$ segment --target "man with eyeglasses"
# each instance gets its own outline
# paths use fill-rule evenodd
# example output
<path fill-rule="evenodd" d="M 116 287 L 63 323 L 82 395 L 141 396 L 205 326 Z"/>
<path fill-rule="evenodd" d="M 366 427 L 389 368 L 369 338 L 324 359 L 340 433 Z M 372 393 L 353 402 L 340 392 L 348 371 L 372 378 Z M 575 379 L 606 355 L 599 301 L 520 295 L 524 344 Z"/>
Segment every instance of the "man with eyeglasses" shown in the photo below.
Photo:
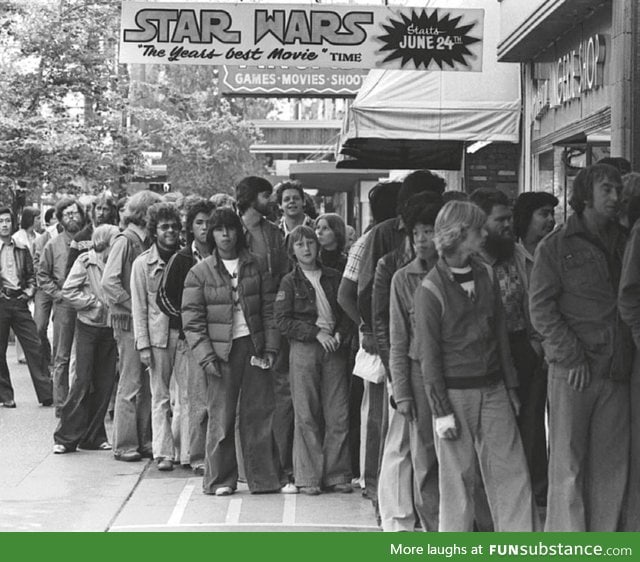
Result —
<path fill-rule="evenodd" d="M 24 350 L 26 360 L 38 400 L 44 406 L 52 406 L 52 388 L 45 361 L 41 353 L 41 348 L 35 324 L 27 306 L 28 300 L 33 296 L 35 289 L 35 278 L 30 250 L 12 239 L 14 224 L 13 215 L 9 207 L 0 207 L 0 405 L 6 408 L 15 408 L 14 392 L 11 384 L 9 371 L 6 359 L 6 354 L 10 328 L 14 331 Z"/>
<path fill-rule="evenodd" d="M 162 312 L 158 306 L 156 298 L 166 265 L 179 247 L 179 239 L 181 224 L 179 212 L 173 204 L 164 202 L 152 205 L 147 212 L 147 231 L 153 243 L 151 247 L 136 258 L 132 265 L 131 284 L 132 314 L 135 344 L 143 364 L 147 366 L 150 376 L 151 397 L 152 449 L 159 471 L 173 471 L 174 460 L 180 461 L 176 456 L 177 443 L 172 432 L 172 419 L 170 385 L 178 342 L 178 321 Z M 186 372 L 176 372 L 177 387 L 186 388 Z"/>
<path fill-rule="evenodd" d="M 54 352 L 53 387 L 53 397 L 56 410 L 56 417 L 59 417 L 60 409 L 66 399 L 69 388 L 69 365 L 75 330 L 76 310 L 63 300 L 62 289 L 67 273 L 67 263 L 71 241 L 84 225 L 84 209 L 72 198 L 65 197 L 56 204 L 56 216 L 63 229 L 61 233 L 47 243 L 43 250 L 37 269 L 37 281 L 40 288 L 53 299 L 54 305 L 53 318 L 54 340 L 56 344 Z"/>

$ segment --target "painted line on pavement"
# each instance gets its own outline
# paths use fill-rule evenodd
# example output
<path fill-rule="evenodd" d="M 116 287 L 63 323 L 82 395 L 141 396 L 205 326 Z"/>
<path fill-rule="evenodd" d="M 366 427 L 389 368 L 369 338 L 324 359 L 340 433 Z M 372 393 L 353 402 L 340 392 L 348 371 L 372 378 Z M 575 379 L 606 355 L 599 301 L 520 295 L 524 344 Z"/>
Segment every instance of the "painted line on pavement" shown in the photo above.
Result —
<path fill-rule="evenodd" d="M 286 525 L 294 525 L 296 516 L 296 495 L 284 495 L 284 503 L 283 516 L 282 523 Z"/>
<path fill-rule="evenodd" d="M 212 527 L 267 527 L 271 528 L 284 527 L 283 523 L 268 523 L 246 522 L 244 523 L 181 523 L 177 525 L 156 524 L 123 525 L 111 527 L 110 531 L 140 529 L 169 528 Z M 323 528 L 332 529 L 336 528 L 351 529 L 361 529 L 371 531 L 380 531 L 379 527 L 370 525 L 331 524 L 325 523 L 298 523 L 291 525 L 285 525 L 299 528 Z M 234 501 L 242 501 L 240 500 L 231 500 Z"/>
<path fill-rule="evenodd" d="M 166 525 L 179 525 L 181 521 L 189 501 L 195 488 L 195 484 L 191 483 L 191 479 L 189 479 L 179 496 L 175 506 Z"/>
<path fill-rule="evenodd" d="M 225 524 L 230 525 L 237 525 L 239 522 L 242 505 L 242 499 L 232 499 L 230 500 L 225 520 Z"/>

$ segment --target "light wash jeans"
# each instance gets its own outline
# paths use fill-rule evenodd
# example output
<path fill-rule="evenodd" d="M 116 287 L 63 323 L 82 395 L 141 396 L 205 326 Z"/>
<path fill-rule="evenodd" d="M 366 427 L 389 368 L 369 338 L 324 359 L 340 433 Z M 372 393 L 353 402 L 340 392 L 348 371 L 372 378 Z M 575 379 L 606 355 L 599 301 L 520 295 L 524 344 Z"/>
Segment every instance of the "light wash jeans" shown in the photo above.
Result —
<path fill-rule="evenodd" d="M 505 386 L 502 382 L 496 385 L 472 389 L 448 389 L 448 396 L 455 415 L 458 429 L 458 438 L 453 440 L 434 437 L 439 464 L 440 498 L 440 514 L 439 531 L 469 532 L 473 530 L 476 506 L 478 463 L 496 531 L 519 531 L 523 532 L 537 530 L 537 520 L 533 501 L 529 474 L 516 420 Z"/>
<path fill-rule="evenodd" d="M 318 487 L 349 483 L 351 479 L 351 467 L 348 435 L 349 431 L 349 382 L 346 370 L 347 350 L 342 349 L 332 353 L 327 353 L 318 342 L 301 342 L 293 340 L 290 343 L 290 372 L 295 421 L 293 453 L 293 461 L 295 484 L 300 487 Z"/>
<path fill-rule="evenodd" d="M 144 365 L 140 360 L 139 352 L 135 348 L 133 331 L 114 327 L 114 337 L 117 343 L 119 359 L 119 378 L 115 402 L 113 449 L 115 456 L 125 453 L 138 451 L 142 454 L 150 455 L 152 451 L 151 438 L 151 399 L 149 383 L 149 375 Z"/>
<path fill-rule="evenodd" d="M 179 396 L 180 388 L 186 389 L 186 382 L 187 372 L 184 365 L 178 364 L 179 368 L 175 370 L 176 386 L 177 393 L 172 396 L 171 389 L 179 337 L 179 330 L 170 330 L 167 348 L 151 347 L 152 359 L 152 366 L 150 370 L 151 408 L 152 436 L 152 451 L 155 459 L 181 460 L 177 449 L 180 444 L 180 423 L 179 418 L 172 409 L 172 402 L 176 403 Z M 184 419 L 188 420 L 188 412 Z"/>

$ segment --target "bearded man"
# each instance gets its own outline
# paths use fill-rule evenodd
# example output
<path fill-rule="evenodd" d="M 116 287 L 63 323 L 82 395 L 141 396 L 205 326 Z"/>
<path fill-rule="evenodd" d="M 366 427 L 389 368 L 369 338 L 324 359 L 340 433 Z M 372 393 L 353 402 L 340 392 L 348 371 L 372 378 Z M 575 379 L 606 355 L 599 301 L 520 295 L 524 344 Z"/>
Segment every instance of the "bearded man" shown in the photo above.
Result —
<path fill-rule="evenodd" d="M 56 218 L 63 229 L 61 233 L 47 243 L 43 250 L 37 269 L 37 281 L 39 288 L 53 299 L 54 337 L 55 346 L 54 355 L 55 359 L 53 373 L 53 396 L 57 418 L 68 393 L 69 387 L 69 365 L 75 330 L 76 312 L 62 297 L 62 288 L 66 279 L 68 258 L 71 241 L 84 225 L 85 216 L 83 208 L 74 198 L 62 198 L 56 205 Z"/>
<path fill-rule="evenodd" d="M 521 405 L 518 422 L 529 469 L 532 477 L 532 483 L 536 501 L 540 505 L 546 505 L 547 484 L 546 471 L 547 459 L 544 444 L 544 395 L 531 389 L 537 388 L 536 379 L 540 377 L 541 357 L 535 350 L 534 331 L 531 327 L 528 315 L 528 276 L 524 259 L 519 258 L 523 248 L 516 244 L 516 238 L 514 233 L 513 212 L 507 195 L 499 190 L 490 188 L 479 188 L 470 195 L 470 201 L 482 208 L 487 216 L 485 227 L 487 236 L 481 256 L 487 264 L 493 267 L 500 289 L 503 305 L 505 310 L 510 347 L 518 377 L 518 395 Z M 542 437 L 543 443 L 541 450 L 539 442 Z M 538 405 L 542 398 L 542 409 Z"/>

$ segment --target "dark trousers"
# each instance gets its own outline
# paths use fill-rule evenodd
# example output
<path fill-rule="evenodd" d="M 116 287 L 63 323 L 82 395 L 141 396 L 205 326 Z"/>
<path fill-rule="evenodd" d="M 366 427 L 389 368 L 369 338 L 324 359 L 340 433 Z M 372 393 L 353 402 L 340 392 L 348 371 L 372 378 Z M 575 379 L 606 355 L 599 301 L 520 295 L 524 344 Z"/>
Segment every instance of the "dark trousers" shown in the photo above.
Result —
<path fill-rule="evenodd" d="M 383 426 L 384 410 L 386 409 L 385 394 L 385 382 L 378 383 L 364 382 L 369 392 L 369 405 L 366 422 L 367 424 L 365 450 L 364 471 L 365 489 L 366 495 L 377 506 L 378 473 L 380 464 L 383 432 Z"/>
<path fill-rule="evenodd" d="M 510 347 L 518 377 L 519 386 L 517 390 L 521 406 L 520 412 L 517 419 L 525 455 L 530 473 L 532 489 L 535 497 L 539 503 L 546 502 L 548 482 L 548 460 L 544 422 L 547 391 L 547 374 L 542 361 L 534 351 L 525 331 L 509 333 Z"/>
<path fill-rule="evenodd" d="M 37 331 L 41 344 L 41 352 L 46 365 L 53 370 L 53 360 L 56 358 L 52 352 L 52 347 L 48 337 L 48 328 L 53 306 L 53 298 L 42 290 L 38 288 L 34 296 L 34 311 L 33 318 L 37 327 Z M 53 349 L 55 349 L 57 343 L 54 335 Z"/>
<path fill-rule="evenodd" d="M 294 416 L 289 373 L 289 346 L 288 341 L 284 336 L 281 340 L 281 347 L 273 371 L 273 375 L 275 398 L 275 409 L 273 421 L 273 427 L 279 455 L 279 461 L 284 474 L 291 480 L 293 473 L 293 463 L 292 458 L 294 431 Z"/>
<path fill-rule="evenodd" d="M 6 354 L 10 329 L 12 329 L 23 348 L 29 370 L 39 403 L 52 400 L 52 383 L 48 375 L 48 371 L 41 352 L 41 347 L 35 323 L 28 308 L 26 300 L 2 297 L 0 301 L 0 402 L 6 402 L 14 399 L 14 392 L 11 384 L 9 371 L 6 359 Z"/>
<path fill-rule="evenodd" d="M 225 487 L 237 488 L 238 468 L 236 457 L 235 430 L 236 414 L 239 399 L 239 429 L 245 472 L 249 489 L 253 493 L 278 491 L 281 485 L 278 453 L 273 432 L 273 417 L 275 406 L 273 383 L 270 371 L 250 365 L 250 357 L 256 353 L 250 336 L 234 339 L 228 362 L 219 362 L 221 377 L 207 377 L 208 423 L 203 491 L 212 495 L 218 488 Z"/>
<path fill-rule="evenodd" d="M 76 329 L 76 375 L 61 410 L 61 418 L 54 435 L 55 442 L 63 445 L 69 449 L 75 449 L 78 445 L 86 449 L 94 449 L 107 440 L 104 420 L 115 382 L 117 351 L 112 328 L 92 326 L 77 320 Z"/>

